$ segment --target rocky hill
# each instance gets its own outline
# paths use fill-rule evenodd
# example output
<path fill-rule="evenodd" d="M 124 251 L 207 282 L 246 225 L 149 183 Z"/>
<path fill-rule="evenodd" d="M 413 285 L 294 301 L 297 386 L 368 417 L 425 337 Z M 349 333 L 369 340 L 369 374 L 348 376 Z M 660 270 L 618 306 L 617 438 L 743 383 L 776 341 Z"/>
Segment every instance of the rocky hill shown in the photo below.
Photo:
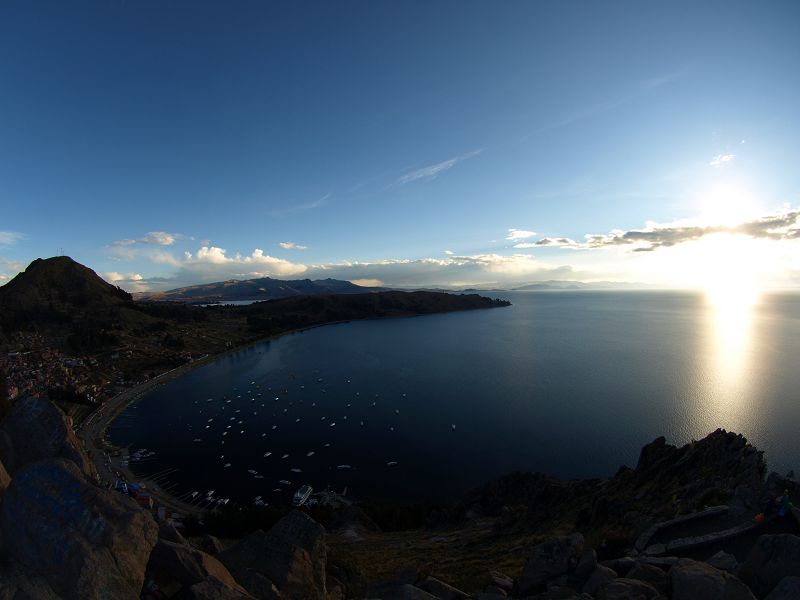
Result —
<path fill-rule="evenodd" d="M 282 280 L 267 277 L 247 280 L 231 280 L 184 287 L 161 292 L 144 292 L 136 295 L 136 300 L 200 303 L 207 303 L 239 301 L 261 301 L 306 295 L 362 293 L 381 289 L 359 286 L 348 281 L 338 280 L 329 278 L 321 280 Z"/>

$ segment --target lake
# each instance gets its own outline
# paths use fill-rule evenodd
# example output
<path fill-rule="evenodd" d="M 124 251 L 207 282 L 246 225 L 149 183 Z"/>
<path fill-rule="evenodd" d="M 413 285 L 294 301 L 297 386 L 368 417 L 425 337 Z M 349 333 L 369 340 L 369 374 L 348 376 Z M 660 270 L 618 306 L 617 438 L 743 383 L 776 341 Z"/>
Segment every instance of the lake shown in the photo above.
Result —
<path fill-rule="evenodd" d="M 800 465 L 800 296 L 793 294 L 764 295 L 756 305 L 711 306 L 700 292 L 573 292 L 485 293 L 512 301 L 511 307 L 400 319 L 364 321 L 326 326 L 264 342 L 222 358 L 158 388 L 127 409 L 108 431 L 114 444 L 155 451 L 155 457 L 130 465 L 139 475 L 178 467 L 170 477 L 177 495 L 215 490 L 215 496 L 248 503 L 260 495 L 266 502 L 287 501 L 300 485 L 347 487 L 355 496 L 448 503 L 487 479 L 516 470 L 539 471 L 566 478 L 611 476 L 621 464 L 635 466 L 641 446 L 663 434 L 674 445 L 701 438 L 719 427 L 742 433 L 766 454 L 770 468 L 784 472 Z"/>

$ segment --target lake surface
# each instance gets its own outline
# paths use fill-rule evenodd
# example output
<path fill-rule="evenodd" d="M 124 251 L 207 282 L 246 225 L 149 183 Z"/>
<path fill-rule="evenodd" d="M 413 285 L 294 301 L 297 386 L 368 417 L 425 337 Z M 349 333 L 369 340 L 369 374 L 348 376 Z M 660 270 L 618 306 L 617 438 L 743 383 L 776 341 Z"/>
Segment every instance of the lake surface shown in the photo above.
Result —
<path fill-rule="evenodd" d="M 177 466 L 170 479 L 178 494 L 215 490 L 215 496 L 246 502 L 260 495 L 266 502 L 287 501 L 301 484 L 310 483 L 315 489 L 348 487 L 356 496 L 446 502 L 490 478 L 516 470 L 540 471 L 566 478 L 611 476 L 621 464 L 635 466 L 641 446 L 664 434 L 670 443 L 683 444 L 721 427 L 741 433 L 766 453 L 770 468 L 783 471 L 800 466 L 800 295 L 765 295 L 755 306 L 711 306 L 702 294 L 661 292 L 581 292 L 486 293 L 512 301 L 512 307 L 410 318 L 337 324 L 289 335 L 234 353 L 158 388 L 131 407 L 111 426 L 110 437 L 115 444 L 156 451 L 154 458 L 131 466 L 141 475 Z"/>

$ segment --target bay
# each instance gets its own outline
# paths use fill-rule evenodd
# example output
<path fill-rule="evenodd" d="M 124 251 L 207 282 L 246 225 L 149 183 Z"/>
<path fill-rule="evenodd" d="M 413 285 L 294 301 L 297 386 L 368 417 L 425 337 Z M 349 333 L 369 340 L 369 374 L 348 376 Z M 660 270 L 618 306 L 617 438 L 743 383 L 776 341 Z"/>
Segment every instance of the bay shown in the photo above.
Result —
<path fill-rule="evenodd" d="M 511 307 L 400 319 L 362 321 L 333 325 L 288 335 L 227 355 L 155 390 L 127 409 L 109 430 L 111 441 L 120 446 L 153 450 L 154 458 L 133 467 L 140 475 L 177 467 L 170 480 L 179 496 L 194 490 L 247 503 L 260 494 L 266 502 L 286 501 L 305 482 L 318 490 L 330 485 L 339 492 L 345 486 L 358 497 L 448 503 L 484 480 L 516 470 L 539 471 L 566 478 L 611 476 L 621 464 L 635 465 L 641 446 L 662 435 L 675 445 L 701 438 L 720 426 L 740 433 L 766 453 L 770 467 L 782 472 L 800 465 L 800 438 L 795 431 L 800 420 L 800 296 L 793 294 L 764 295 L 756 305 L 712 306 L 701 293 L 677 292 L 566 292 L 485 293 L 512 301 Z"/>

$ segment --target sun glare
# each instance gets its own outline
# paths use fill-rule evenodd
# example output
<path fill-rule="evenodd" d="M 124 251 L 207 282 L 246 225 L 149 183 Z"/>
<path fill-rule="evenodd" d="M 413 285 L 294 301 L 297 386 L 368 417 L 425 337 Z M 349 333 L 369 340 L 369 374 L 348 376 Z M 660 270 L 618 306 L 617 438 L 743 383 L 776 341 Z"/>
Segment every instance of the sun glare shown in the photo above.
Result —
<path fill-rule="evenodd" d="M 733 226 L 758 216 L 761 210 L 753 195 L 748 191 L 747 187 L 737 182 L 728 181 L 716 184 L 700 194 L 700 220 L 703 225 L 714 226 L 714 225 Z"/>

